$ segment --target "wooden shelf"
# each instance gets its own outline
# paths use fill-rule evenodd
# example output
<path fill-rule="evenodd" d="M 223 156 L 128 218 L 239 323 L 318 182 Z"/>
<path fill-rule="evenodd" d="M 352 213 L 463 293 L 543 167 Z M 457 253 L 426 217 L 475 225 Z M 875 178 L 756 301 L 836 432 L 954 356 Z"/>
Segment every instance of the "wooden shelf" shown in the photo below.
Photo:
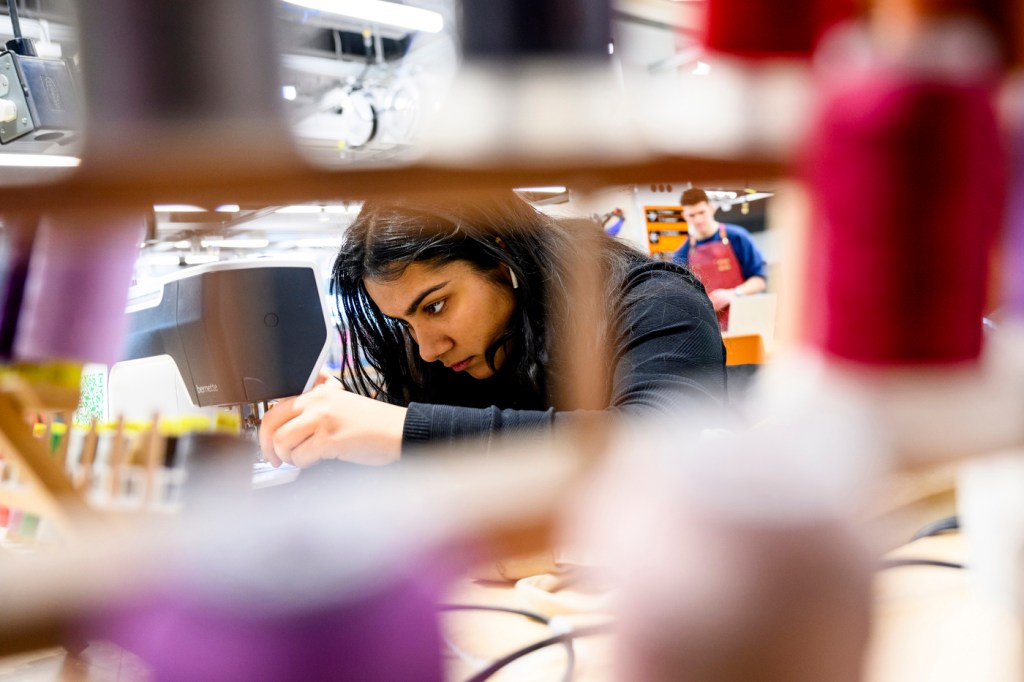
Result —
<path fill-rule="evenodd" d="M 428 162 L 399 166 L 332 169 L 288 162 L 272 166 L 253 164 L 240 155 L 218 157 L 215 150 L 203 156 L 196 153 L 190 162 L 161 163 L 162 149 L 154 148 L 148 157 L 145 148 L 137 154 L 148 162 L 122 166 L 119 170 L 82 168 L 56 183 L 0 188 L 0 203 L 7 209 L 51 211 L 57 198 L 61 209 L 106 209 L 116 206 L 135 207 L 160 203 L 194 203 L 204 205 L 227 203 L 274 205 L 314 200 L 364 199 L 401 192 L 406 193 L 483 190 L 492 188 L 547 184 L 569 184 L 597 189 L 608 185 L 660 182 L 670 179 L 747 182 L 776 179 L 787 175 L 788 164 L 782 159 L 747 157 L 741 160 L 693 156 L 653 156 L 636 161 L 603 165 L 586 158 L 531 162 L 492 160 L 480 166 L 451 166 Z"/>

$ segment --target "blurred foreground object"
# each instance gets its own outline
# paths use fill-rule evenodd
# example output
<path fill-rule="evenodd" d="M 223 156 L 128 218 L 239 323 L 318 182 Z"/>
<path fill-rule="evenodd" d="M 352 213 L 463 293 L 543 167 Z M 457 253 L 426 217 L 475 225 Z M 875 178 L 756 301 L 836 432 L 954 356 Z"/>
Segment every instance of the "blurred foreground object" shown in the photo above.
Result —
<path fill-rule="evenodd" d="M 577 508 L 571 534 L 618 587 L 614 613 L 620 617 L 617 679 L 719 682 L 759 679 L 795 682 L 829 680 L 853 682 L 860 679 L 862 655 L 868 632 L 871 552 L 852 522 L 875 475 L 877 448 L 857 414 L 815 423 L 810 418 L 737 435 L 684 429 L 682 439 L 678 424 L 650 423 L 621 433 L 610 460 Z"/>
<path fill-rule="evenodd" d="M 871 410 L 896 467 L 923 465 L 981 453 L 1024 439 L 1024 428 L 1018 416 L 1024 408 L 1024 366 L 1006 344 L 989 344 L 983 353 L 982 335 L 992 250 L 1001 229 L 1006 178 L 1001 152 L 1002 142 L 993 102 L 999 71 L 997 56 L 982 26 L 965 18 L 926 18 L 896 42 L 877 26 L 855 23 L 833 33 L 820 47 L 815 62 L 823 92 L 800 166 L 813 202 L 808 233 L 802 354 L 768 371 L 765 396 L 790 394 L 793 373 L 822 382 L 796 410 L 818 410 L 816 395 L 845 390 Z"/>

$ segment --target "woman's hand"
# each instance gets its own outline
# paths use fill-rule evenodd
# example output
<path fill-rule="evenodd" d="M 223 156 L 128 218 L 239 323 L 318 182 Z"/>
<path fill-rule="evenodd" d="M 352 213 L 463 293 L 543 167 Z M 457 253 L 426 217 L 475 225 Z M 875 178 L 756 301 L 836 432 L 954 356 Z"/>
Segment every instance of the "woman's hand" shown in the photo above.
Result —
<path fill-rule="evenodd" d="M 317 385 L 305 394 L 280 401 L 264 415 L 260 429 L 260 444 L 265 458 L 276 467 L 283 462 L 307 468 L 322 459 L 340 459 L 362 464 L 383 465 L 399 460 L 406 408 L 388 404 L 349 392 L 336 380 Z"/>

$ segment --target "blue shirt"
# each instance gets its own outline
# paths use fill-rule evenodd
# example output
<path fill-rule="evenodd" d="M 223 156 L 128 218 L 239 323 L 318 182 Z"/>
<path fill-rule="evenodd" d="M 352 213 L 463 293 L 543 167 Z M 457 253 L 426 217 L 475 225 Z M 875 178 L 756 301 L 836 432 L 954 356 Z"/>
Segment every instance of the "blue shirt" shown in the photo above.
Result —
<path fill-rule="evenodd" d="M 731 246 L 737 258 L 744 281 L 755 275 L 767 279 L 767 267 L 764 257 L 754 243 L 748 231 L 738 225 L 723 223 L 718 224 L 724 227 Z M 683 246 L 674 253 L 672 260 L 677 263 L 688 265 L 688 256 L 691 240 L 687 239 Z M 698 246 L 721 240 L 720 230 L 716 228 L 714 234 L 708 238 L 697 242 Z"/>

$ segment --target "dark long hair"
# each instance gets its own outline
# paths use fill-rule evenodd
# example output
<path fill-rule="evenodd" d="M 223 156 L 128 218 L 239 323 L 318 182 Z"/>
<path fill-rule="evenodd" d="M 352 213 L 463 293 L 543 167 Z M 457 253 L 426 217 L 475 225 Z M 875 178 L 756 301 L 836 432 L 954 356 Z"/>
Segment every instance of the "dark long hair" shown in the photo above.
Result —
<path fill-rule="evenodd" d="M 512 371 L 523 391 L 535 397 L 537 404 L 552 405 L 548 394 L 555 323 L 573 309 L 565 297 L 580 242 L 574 230 L 586 229 L 591 240 L 596 239 L 609 290 L 600 294 L 610 296 L 630 265 L 646 259 L 645 255 L 604 234 L 598 225 L 552 220 L 510 191 L 447 201 L 437 199 L 368 201 L 346 234 L 333 267 L 331 287 L 345 330 L 343 383 L 349 390 L 401 405 L 411 402 L 437 402 L 437 381 L 448 375 L 422 360 L 405 326 L 383 315 L 364 288 L 364 277 L 388 281 L 398 278 L 409 264 L 417 262 L 438 266 L 463 260 L 485 275 L 497 276 L 501 266 L 511 269 L 520 285 L 515 291 L 517 305 L 505 331 L 486 352 L 486 359 L 493 366 L 496 351 L 503 346 L 509 351 L 501 372 Z"/>

